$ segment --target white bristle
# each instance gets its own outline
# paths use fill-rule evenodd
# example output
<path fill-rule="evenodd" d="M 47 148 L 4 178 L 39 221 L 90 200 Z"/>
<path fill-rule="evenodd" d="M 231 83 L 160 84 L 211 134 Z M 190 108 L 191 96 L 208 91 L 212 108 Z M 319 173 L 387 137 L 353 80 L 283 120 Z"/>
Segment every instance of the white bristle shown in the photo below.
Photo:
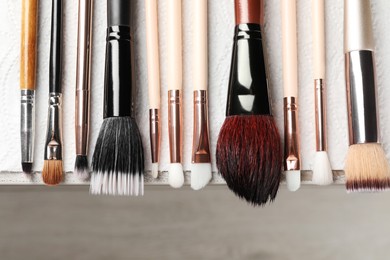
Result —
<path fill-rule="evenodd" d="M 156 179 L 157 177 L 158 179 L 159 170 L 158 172 L 158 167 L 159 167 L 158 163 L 152 163 L 152 167 L 151 171 L 152 177 Z"/>
<path fill-rule="evenodd" d="M 193 165 L 192 163 L 191 176 L 191 188 L 195 190 L 199 190 L 205 187 L 210 181 L 212 177 L 212 174 L 211 163 L 194 163 Z"/>
<path fill-rule="evenodd" d="M 179 188 L 183 186 L 184 184 L 184 176 L 182 164 L 178 163 L 173 163 L 171 164 L 170 165 L 169 174 L 169 178 L 168 176 L 170 186 L 174 188 Z"/>
<path fill-rule="evenodd" d="M 91 177 L 90 176 L 88 169 L 75 169 L 74 172 L 77 177 L 82 180 L 87 180 Z"/>
<path fill-rule="evenodd" d="M 300 188 L 301 184 L 301 173 L 299 170 L 295 170 L 293 171 L 285 171 L 286 181 L 288 190 L 292 192 L 294 192 L 298 190 Z"/>
<path fill-rule="evenodd" d="M 315 163 L 313 169 L 313 175 L 312 180 L 314 184 L 321 185 L 329 185 L 333 183 L 333 175 L 331 165 L 329 160 L 328 153 L 325 151 L 318 151 L 315 156 Z"/>
<path fill-rule="evenodd" d="M 115 195 L 124 196 L 144 196 L 144 180 L 143 175 L 139 174 L 130 174 L 116 173 L 116 174 L 105 172 L 98 172 L 91 175 L 90 193 L 94 195 L 99 195 L 103 194 L 117 196 Z"/>

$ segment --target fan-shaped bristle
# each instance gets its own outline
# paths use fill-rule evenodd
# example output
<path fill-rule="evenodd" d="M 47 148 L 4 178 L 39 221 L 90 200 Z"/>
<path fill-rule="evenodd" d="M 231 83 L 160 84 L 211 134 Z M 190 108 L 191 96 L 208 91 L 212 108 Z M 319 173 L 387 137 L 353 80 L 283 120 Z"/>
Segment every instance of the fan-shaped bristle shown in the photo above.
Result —
<path fill-rule="evenodd" d="M 45 160 L 44 162 L 44 166 L 42 172 L 42 178 L 45 184 L 52 186 L 60 184 L 62 180 L 63 176 L 63 165 L 62 160 Z"/>
<path fill-rule="evenodd" d="M 74 172 L 78 177 L 79 178 L 85 180 L 89 178 L 89 174 L 88 157 L 85 155 L 77 155 L 76 158 Z"/>
<path fill-rule="evenodd" d="M 364 144 L 356 144 L 349 147 L 348 153 L 345 165 L 346 187 L 349 192 L 360 191 L 374 192 L 377 191 L 386 190 L 390 188 L 390 167 L 383 149 L 381 145 L 377 143 L 368 143 Z"/>
<path fill-rule="evenodd" d="M 218 169 L 226 181 L 229 188 L 238 196 L 255 205 L 262 205 L 274 200 L 277 194 L 281 177 L 282 156 L 280 138 L 276 125 L 272 116 L 231 116 L 226 118 L 219 135 L 217 144 L 216 159 Z"/>
<path fill-rule="evenodd" d="M 93 194 L 123 195 L 134 196 L 143 195 L 144 185 L 144 157 L 141 136 L 135 120 L 130 117 L 113 117 L 104 119 L 99 133 L 92 160 L 92 171 L 90 191 Z"/>

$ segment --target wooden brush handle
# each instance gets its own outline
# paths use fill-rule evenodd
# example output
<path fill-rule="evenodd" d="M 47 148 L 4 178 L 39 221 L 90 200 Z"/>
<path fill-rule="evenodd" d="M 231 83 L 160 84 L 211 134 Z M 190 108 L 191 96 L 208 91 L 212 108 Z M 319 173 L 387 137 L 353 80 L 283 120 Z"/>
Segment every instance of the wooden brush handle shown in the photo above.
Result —
<path fill-rule="evenodd" d="M 239 24 L 253 23 L 254 24 L 263 24 L 264 11 L 263 4 L 263 0 L 235 0 L 235 9 L 236 25 Z"/>
<path fill-rule="evenodd" d="M 325 79 L 325 66 L 326 62 L 325 45 L 325 0 L 312 0 L 312 24 L 313 46 L 313 63 L 314 71 L 313 69 L 314 76 L 313 74 L 314 79 Z"/>
<path fill-rule="evenodd" d="M 49 67 L 49 90 L 52 94 L 54 92 L 57 93 L 62 93 L 61 83 L 62 79 L 62 20 L 63 0 L 52 0 L 52 13 L 51 36 L 50 62 Z"/>
<path fill-rule="evenodd" d="M 20 72 L 20 88 L 23 90 L 35 90 L 36 86 L 36 64 L 37 36 L 37 30 L 38 18 L 37 14 L 38 8 L 38 0 L 22 0 L 22 19 L 21 42 Z"/>
<path fill-rule="evenodd" d="M 207 52 L 208 48 L 207 31 L 207 23 L 208 19 L 207 14 L 208 13 L 207 9 L 208 1 L 206 0 L 197 0 L 193 2 L 193 12 L 194 10 L 193 19 L 193 29 L 194 27 L 193 36 L 193 84 L 194 90 L 207 90 L 208 80 L 208 57 Z"/>
<path fill-rule="evenodd" d="M 168 44 L 167 52 L 168 56 L 168 90 L 182 90 L 182 15 L 181 13 L 182 9 L 182 5 L 181 0 L 167 0 L 168 30 L 167 32 Z"/>

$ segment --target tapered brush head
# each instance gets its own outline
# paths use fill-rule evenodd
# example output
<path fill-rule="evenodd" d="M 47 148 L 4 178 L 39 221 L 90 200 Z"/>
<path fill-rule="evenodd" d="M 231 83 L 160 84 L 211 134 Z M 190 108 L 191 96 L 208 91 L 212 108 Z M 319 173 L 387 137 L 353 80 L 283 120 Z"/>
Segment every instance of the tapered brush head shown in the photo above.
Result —
<path fill-rule="evenodd" d="M 313 174 L 312 181 L 314 184 L 321 185 L 329 185 L 333 183 L 333 174 L 331 166 L 328 155 L 329 154 L 325 151 L 317 151 L 315 157 L 315 163 L 313 169 Z"/>
<path fill-rule="evenodd" d="M 87 180 L 89 177 L 89 172 L 88 157 L 85 155 L 77 155 L 76 158 L 74 172 L 80 179 Z"/>
<path fill-rule="evenodd" d="M 383 149 L 381 145 L 377 143 L 367 143 L 365 144 L 356 144 L 349 147 L 345 165 L 346 185 L 347 191 L 351 192 L 362 191 L 372 192 L 386 190 L 390 188 L 390 167 Z"/>
<path fill-rule="evenodd" d="M 216 161 L 218 169 L 225 180 L 229 188 L 239 197 L 254 205 L 263 205 L 275 199 L 281 178 L 282 156 L 280 138 L 276 125 L 272 116 L 262 115 L 255 115 L 251 116 L 231 116 L 227 117 L 220 131 L 217 144 L 216 157 Z"/>
<path fill-rule="evenodd" d="M 212 172 L 211 163 L 193 163 L 191 167 L 191 188 L 194 190 L 200 190 L 204 188 L 210 181 L 212 177 Z"/>
<path fill-rule="evenodd" d="M 168 181 L 170 186 L 173 188 L 180 188 L 184 185 L 185 179 L 184 181 L 184 176 L 183 167 L 181 163 L 171 163 L 169 169 Z"/>
<path fill-rule="evenodd" d="M 109 117 L 104 120 L 99 133 L 94 152 L 92 162 L 92 170 L 90 192 L 93 194 L 139 196 L 143 195 L 144 185 L 144 156 L 141 136 L 137 125 L 134 119 L 130 117 Z"/>
<path fill-rule="evenodd" d="M 42 178 L 45 184 L 52 186 L 54 186 L 60 184 L 63 178 L 63 165 L 62 160 L 45 160 L 44 162 L 44 166 L 42 172 Z"/>
<path fill-rule="evenodd" d="M 27 174 L 32 173 L 32 163 L 22 163 L 22 168 L 23 172 Z"/>

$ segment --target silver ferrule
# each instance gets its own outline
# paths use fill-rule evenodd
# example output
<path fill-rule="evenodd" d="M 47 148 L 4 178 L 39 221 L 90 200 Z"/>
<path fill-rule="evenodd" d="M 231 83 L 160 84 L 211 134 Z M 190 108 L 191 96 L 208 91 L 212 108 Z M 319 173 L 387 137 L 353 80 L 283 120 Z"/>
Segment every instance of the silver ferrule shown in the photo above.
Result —
<path fill-rule="evenodd" d="M 326 102 L 325 81 L 322 79 L 316 79 L 314 83 L 315 89 L 315 115 L 316 137 L 316 150 L 319 151 L 326 151 L 327 149 L 326 132 Z"/>
<path fill-rule="evenodd" d="M 169 90 L 168 93 L 168 123 L 169 137 L 170 155 L 170 159 L 171 163 L 182 163 L 182 110 L 181 101 L 182 99 L 180 90 Z"/>
<path fill-rule="evenodd" d="M 21 119 L 20 123 L 21 145 L 21 159 L 22 163 L 33 163 L 34 147 L 34 143 L 35 121 L 35 90 L 21 90 Z"/>
<path fill-rule="evenodd" d="M 364 50 L 360 51 L 354 51 L 346 53 L 345 57 L 347 97 L 349 130 L 349 136 L 350 144 L 374 143 L 379 142 L 379 136 L 377 104 L 377 96 L 376 89 L 374 53 L 371 51 Z"/>
<path fill-rule="evenodd" d="M 58 93 L 49 93 L 49 104 L 47 134 L 45 147 L 45 151 L 44 160 L 62 160 L 62 94 Z"/>
<path fill-rule="evenodd" d="M 160 119 L 160 114 L 159 109 L 150 109 L 149 112 L 149 123 L 150 135 L 151 155 L 152 163 L 158 163 L 159 161 L 160 151 L 161 139 L 161 135 L 160 126 L 161 128 Z"/>
<path fill-rule="evenodd" d="M 193 134 L 192 157 L 192 163 L 211 163 L 210 154 L 209 140 L 208 117 L 208 99 L 206 90 L 198 90 L 194 91 L 193 98 L 194 113 L 193 120 L 194 118 L 193 127 Z"/>
<path fill-rule="evenodd" d="M 284 167 L 285 171 L 300 170 L 300 149 L 299 145 L 298 110 L 298 105 L 296 97 L 284 97 L 284 139 L 285 143 L 284 158 Z"/>

